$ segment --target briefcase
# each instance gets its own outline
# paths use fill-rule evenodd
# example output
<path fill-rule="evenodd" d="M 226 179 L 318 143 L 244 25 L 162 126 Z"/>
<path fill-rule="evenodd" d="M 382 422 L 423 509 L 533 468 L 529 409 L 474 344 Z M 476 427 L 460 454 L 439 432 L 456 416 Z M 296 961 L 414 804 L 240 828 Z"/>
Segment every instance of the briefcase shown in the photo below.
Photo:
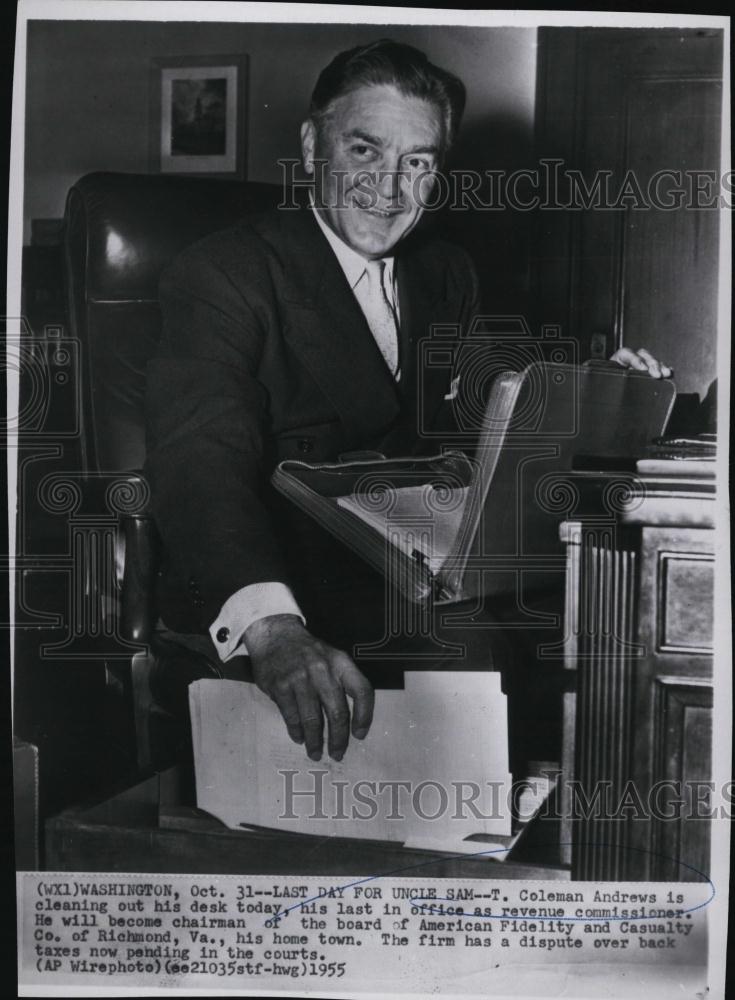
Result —
<path fill-rule="evenodd" d="M 462 449 L 448 443 L 439 454 L 428 457 L 385 458 L 315 464 L 294 460 L 281 461 L 272 476 L 272 485 L 383 574 L 413 602 L 451 603 L 483 595 L 519 593 L 542 585 L 549 572 L 563 570 L 564 552 L 558 536 L 559 523 L 577 513 L 580 496 L 574 469 L 578 457 L 601 462 L 637 458 L 652 439 L 662 434 L 675 398 L 674 383 L 607 363 L 580 365 L 535 362 L 519 372 L 507 372 L 496 377 L 469 448 L 466 433 L 461 433 Z"/>

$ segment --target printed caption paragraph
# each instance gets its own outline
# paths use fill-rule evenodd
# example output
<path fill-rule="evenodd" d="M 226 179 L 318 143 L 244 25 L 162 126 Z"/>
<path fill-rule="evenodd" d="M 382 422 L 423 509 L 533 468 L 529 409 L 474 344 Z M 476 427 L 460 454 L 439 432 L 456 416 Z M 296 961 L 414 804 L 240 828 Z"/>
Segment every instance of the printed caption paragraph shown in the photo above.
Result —
<path fill-rule="evenodd" d="M 522 965 L 630 964 L 698 966 L 705 958 L 707 905 L 713 896 L 712 883 L 576 883 L 402 878 L 344 879 L 341 884 L 319 877 L 187 876 L 26 873 L 18 875 L 20 983 L 24 986 L 131 986 L 236 989 L 243 988 L 345 990 L 367 978 L 373 990 L 421 991 L 438 982 L 452 982 L 462 993 L 487 992 L 487 971 Z"/>

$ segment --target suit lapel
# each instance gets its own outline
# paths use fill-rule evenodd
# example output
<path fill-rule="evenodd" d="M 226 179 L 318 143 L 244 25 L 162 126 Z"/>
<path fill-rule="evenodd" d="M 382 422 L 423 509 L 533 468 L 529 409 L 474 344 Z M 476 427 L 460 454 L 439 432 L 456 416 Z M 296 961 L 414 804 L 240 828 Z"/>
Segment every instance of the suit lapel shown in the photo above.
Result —
<path fill-rule="evenodd" d="M 459 314 L 458 303 L 452 300 L 446 285 L 446 273 L 436 255 L 421 252 L 421 244 L 411 241 L 397 259 L 397 272 L 401 317 L 402 380 L 401 389 L 405 419 L 415 433 L 430 422 L 449 387 L 450 379 L 449 367 L 439 359 L 433 358 L 430 348 L 433 328 L 457 323 Z"/>
<path fill-rule="evenodd" d="M 402 377 L 397 387 L 389 372 L 360 307 L 335 256 L 308 208 L 284 215 L 283 224 L 287 283 L 285 294 L 289 316 L 285 336 L 338 413 L 348 431 L 364 441 L 374 440 L 394 428 L 403 450 L 421 427 L 429 425 L 450 385 L 449 366 L 432 360 L 429 346 L 433 327 L 457 323 L 460 308 L 447 289 L 446 271 L 438 254 L 425 249 L 421 241 L 411 237 L 395 257 L 400 310 L 399 343 Z"/>
<path fill-rule="evenodd" d="M 308 209 L 292 213 L 285 225 L 287 248 L 287 286 L 285 298 L 288 303 L 290 320 L 286 332 L 286 337 L 326 396 L 332 403 L 349 431 L 366 440 L 384 431 L 398 417 L 400 405 L 396 388 L 362 312 L 335 256 Z"/>

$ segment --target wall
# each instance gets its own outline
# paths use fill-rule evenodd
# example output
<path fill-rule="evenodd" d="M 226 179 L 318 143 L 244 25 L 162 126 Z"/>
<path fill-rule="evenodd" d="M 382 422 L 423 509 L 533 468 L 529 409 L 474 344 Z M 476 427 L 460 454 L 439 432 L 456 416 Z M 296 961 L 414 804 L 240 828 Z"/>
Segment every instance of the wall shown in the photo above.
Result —
<path fill-rule="evenodd" d="M 469 90 L 466 125 L 473 130 L 490 116 L 516 121 L 521 131 L 532 128 L 535 76 L 535 29 L 482 29 L 325 25 L 292 25 L 42 21 L 29 24 L 28 41 L 25 218 L 62 216 L 65 192 L 77 176 L 92 170 L 148 171 L 148 92 L 150 59 L 157 56 L 246 52 L 250 58 L 248 177 L 253 180 L 278 181 L 277 158 L 298 155 L 298 132 L 317 73 L 337 51 L 385 34 L 419 45 L 438 63 L 461 74 Z"/>
<path fill-rule="evenodd" d="M 24 215 L 28 242 L 31 218 L 61 218 L 67 189 L 81 175 L 91 170 L 148 171 L 149 62 L 155 56 L 248 53 L 249 61 L 248 179 L 279 182 L 278 158 L 299 156 L 298 133 L 317 74 L 337 51 L 386 35 L 418 45 L 437 63 L 457 72 L 468 86 L 468 101 L 462 137 L 455 154 L 455 165 L 497 168 L 525 160 L 530 149 L 534 112 L 536 29 L 339 25 L 296 25 L 38 21 L 29 24 Z M 459 234 L 482 261 L 491 255 L 502 262 L 496 283 L 502 289 L 513 275 L 523 285 L 525 220 L 493 217 L 493 237 L 486 237 L 488 218 L 471 221 L 464 212 Z"/>

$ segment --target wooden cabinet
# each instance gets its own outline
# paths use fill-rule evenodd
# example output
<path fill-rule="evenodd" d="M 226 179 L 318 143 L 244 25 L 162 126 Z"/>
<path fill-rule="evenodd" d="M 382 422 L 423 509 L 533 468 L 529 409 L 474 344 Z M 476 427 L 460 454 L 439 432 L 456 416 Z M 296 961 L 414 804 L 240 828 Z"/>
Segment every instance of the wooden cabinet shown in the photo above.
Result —
<path fill-rule="evenodd" d="M 567 608 L 566 667 L 576 672 L 576 693 L 568 697 L 566 707 L 567 752 L 564 812 L 567 836 L 570 840 L 573 879 L 639 879 L 695 881 L 708 872 L 710 823 L 707 819 L 712 756 L 712 666 L 714 566 L 713 491 L 685 497 L 686 484 L 653 503 L 631 504 L 631 510 L 563 523 L 562 536 L 567 545 Z"/>

